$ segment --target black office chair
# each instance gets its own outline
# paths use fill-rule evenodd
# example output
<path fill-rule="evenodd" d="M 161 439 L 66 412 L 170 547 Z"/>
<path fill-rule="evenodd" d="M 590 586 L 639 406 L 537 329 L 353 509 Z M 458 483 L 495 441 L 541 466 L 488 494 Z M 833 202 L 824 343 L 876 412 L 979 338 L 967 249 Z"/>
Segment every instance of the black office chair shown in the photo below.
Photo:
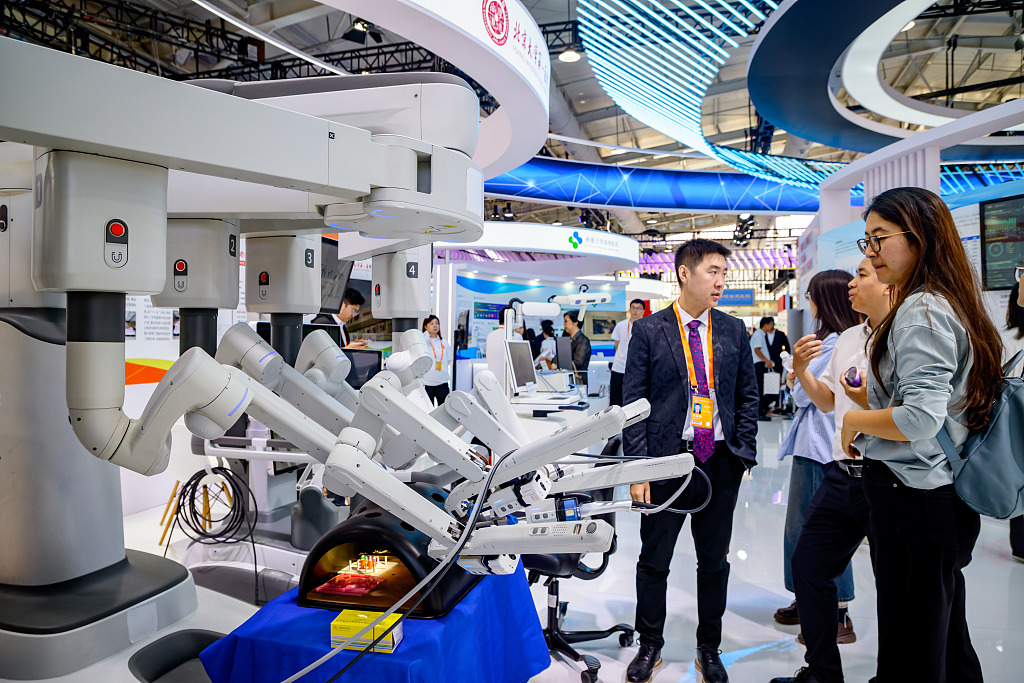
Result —
<path fill-rule="evenodd" d="M 546 576 L 545 585 L 547 589 L 547 619 L 544 634 L 550 651 L 558 653 L 577 662 L 583 662 L 586 668 L 581 674 L 582 683 L 597 683 L 600 663 L 593 655 L 581 655 L 571 645 L 576 643 L 602 639 L 619 632 L 619 646 L 628 647 L 634 643 L 635 631 L 632 625 L 621 623 L 605 630 L 581 631 L 563 631 L 562 623 L 569 604 L 559 599 L 559 580 L 569 578 L 594 579 L 603 574 L 609 563 L 609 558 L 616 550 L 617 542 L 614 538 L 611 547 L 602 555 L 600 567 L 592 568 L 582 563 L 580 554 L 556 554 L 522 555 L 523 563 L 528 572 L 528 578 L 531 585 Z M 574 494 L 582 503 L 594 500 L 612 500 L 612 489 L 603 489 L 585 494 Z M 607 444 L 601 454 L 613 454 L 618 450 L 619 440 L 615 439 Z M 611 513 L 595 517 L 615 526 L 615 514 Z"/>

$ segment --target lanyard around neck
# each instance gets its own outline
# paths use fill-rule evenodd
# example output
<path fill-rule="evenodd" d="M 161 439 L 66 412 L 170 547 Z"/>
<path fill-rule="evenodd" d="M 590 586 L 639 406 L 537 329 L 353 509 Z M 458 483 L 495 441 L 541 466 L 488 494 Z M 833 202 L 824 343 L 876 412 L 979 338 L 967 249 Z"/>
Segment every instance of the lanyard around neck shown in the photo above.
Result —
<path fill-rule="evenodd" d="M 436 362 L 438 358 L 434 345 L 433 338 L 428 338 L 432 354 Z M 442 359 L 444 350 L 443 341 L 438 337 L 439 343 L 440 341 Z"/>
<path fill-rule="evenodd" d="M 687 333 L 684 326 L 677 301 L 673 305 L 678 324 L 687 364 L 688 375 L 691 387 L 694 391 L 698 388 L 692 353 L 691 352 Z M 708 318 L 707 349 L 708 349 L 707 360 L 707 377 L 709 390 L 714 390 L 714 381 L 712 345 L 712 326 L 710 312 Z"/>

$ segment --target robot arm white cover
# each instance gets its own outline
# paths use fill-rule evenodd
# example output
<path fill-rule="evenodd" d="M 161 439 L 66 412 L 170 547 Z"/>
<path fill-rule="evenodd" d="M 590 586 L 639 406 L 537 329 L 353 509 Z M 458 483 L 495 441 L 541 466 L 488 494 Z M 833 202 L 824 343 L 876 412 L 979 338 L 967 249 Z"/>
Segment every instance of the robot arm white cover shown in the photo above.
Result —
<path fill-rule="evenodd" d="M 157 474 L 166 468 L 170 449 L 170 431 L 177 419 L 190 411 L 203 411 L 211 425 L 216 424 L 222 435 L 244 411 L 246 387 L 232 381 L 225 369 L 199 348 L 190 349 L 175 362 L 160 381 L 140 418 L 134 421 L 123 414 L 121 405 L 124 399 L 123 344 L 84 342 L 70 342 L 68 346 L 67 398 L 72 427 L 81 442 L 95 456 L 131 470 L 147 475 Z"/>

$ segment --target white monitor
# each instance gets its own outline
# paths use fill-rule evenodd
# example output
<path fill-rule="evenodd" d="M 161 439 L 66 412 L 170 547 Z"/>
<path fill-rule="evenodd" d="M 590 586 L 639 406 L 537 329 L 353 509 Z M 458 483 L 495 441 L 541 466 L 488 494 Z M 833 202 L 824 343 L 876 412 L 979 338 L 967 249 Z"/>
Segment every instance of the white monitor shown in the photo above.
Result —
<path fill-rule="evenodd" d="M 511 372 L 513 390 L 518 393 L 526 391 L 530 385 L 535 385 L 537 381 L 534 366 L 534 361 L 529 341 L 506 340 L 508 366 Z"/>

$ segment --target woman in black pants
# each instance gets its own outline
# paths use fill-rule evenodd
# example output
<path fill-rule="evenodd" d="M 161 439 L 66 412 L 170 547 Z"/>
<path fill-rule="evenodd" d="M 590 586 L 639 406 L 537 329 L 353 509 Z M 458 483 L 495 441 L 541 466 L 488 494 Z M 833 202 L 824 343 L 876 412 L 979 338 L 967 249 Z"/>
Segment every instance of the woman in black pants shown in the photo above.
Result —
<path fill-rule="evenodd" d="M 454 355 L 451 346 L 443 341 L 440 332 L 440 323 L 437 315 L 430 315 L 423 320 L 422 329 L 425 335 L 428 348 L 432 355 L 433 365 L 423 377 L 424 387 L 430 399 L 438 405 L 442 405 L 450 392 L 450 384 L 451 378 L 449 370 Z"/>
<path fill-rule="evenodd" d="M 876 196 L 865 213 L 866 239 L 857 241 L 883 283 L 890 285 L 893 307 L 869 339 L 867 385 L 854 390 L 842 381 L 849 396 L 866 410 L 846 412 L 841 438 L 847 454 L 866 459 L 863 479 L 875 562 L 879 640 L 877 683 L 973 683 L 983 681 L 981 666 L 968 634 L 963 568 L 968 564 L 980 531 L 980 518 L 954 492 L 951 468 L 934 436 L 944 427 L 959 448 L 971 431 L 987 425 L 990 407 L 1000 385 L 1001 340 L 982 303 L 981 292 L 948 209 L 938 195 L 919 188 L 895 188 Z"/>
<path fill-rule="evenodd" d="M 1005 347 L 1003 358 L 1004 364 L 1010 361 L 1018 351 L 1024 350 L 1024 290 L 1021 286 L 1021 280 L 1024 273 L 1024 266 L 1018 266 L 1015 270 L 1016 283 L 1011 292 L 1006 319 L 1006 328 L 1003 333 L 1003 339 Z M 1024 563 L 1024 515 L 1010 520 L 1010 540 L 1012 557 Z"/>

